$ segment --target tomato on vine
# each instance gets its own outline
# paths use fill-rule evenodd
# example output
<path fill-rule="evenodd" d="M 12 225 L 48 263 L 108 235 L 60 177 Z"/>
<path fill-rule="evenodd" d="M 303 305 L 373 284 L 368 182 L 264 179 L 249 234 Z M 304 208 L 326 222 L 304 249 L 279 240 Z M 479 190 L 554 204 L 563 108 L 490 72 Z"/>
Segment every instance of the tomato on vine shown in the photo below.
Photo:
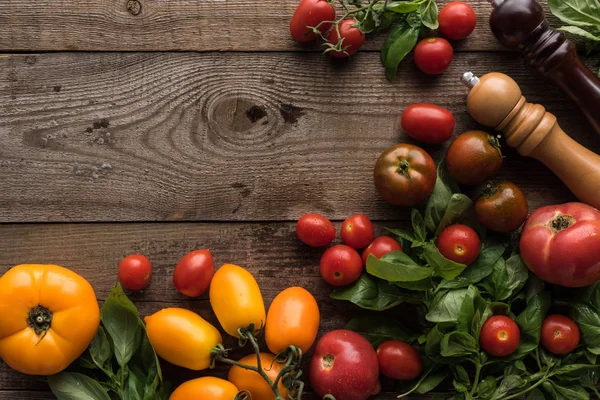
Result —
<path fill-rule="evenodd" d="M 335 8 L 326 0 L 302 0 L 296 9 L 290 21 L 290 33 L 293 40 L 300 42 L 309 42 L 317 39 L 316 34 L 311 27 L 315 27 L 322 34 L 328 31 L 332 25 L 326 21 L 331 21 L 335 19 Z"/>
<path fill-rule="evenodd" d="M 363 46 L 365 39 L 365 35 L 356 25 L 357 21 L 353 19 L 348 19 L 339 23 L 338 27 L 333 27 L 329 35 L 327 42 L 328 48 L 327 50 L 330 55 L 337 58 L 345 58 L 355 53 Z M 343 51 L 334 50 L 335 47 Z"/>

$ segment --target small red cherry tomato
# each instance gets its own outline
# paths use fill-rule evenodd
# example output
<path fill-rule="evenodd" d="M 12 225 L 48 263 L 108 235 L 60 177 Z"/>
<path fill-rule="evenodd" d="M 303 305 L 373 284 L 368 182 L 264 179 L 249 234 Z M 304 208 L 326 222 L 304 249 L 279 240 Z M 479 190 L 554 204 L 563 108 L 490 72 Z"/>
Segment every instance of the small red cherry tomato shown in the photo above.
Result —
<path fill-rule="evenodd" d="M 362 256 L 363 263 L 365 266 L 369 255 L 372 254 L 378 259 L 387 254 L 394 251 L 402 251 L 402 248 L 399 242 L 392 238 L 388 236 L 382 236 L 373 240 L 373 242 L 363 251 Z"/>
<path fill-rule="evenodd" d="M 365 40 L 365 34 L 362 33 L 359 28 L 353 26 L 357 22 L 353 19 L 352 19 L 342 21 L 339 25 L 339 37 L 337 30 L 333 27 L 328 38 L 328 42 L 334 45 L 338 45 L 340 38 L 344 38 L 341 47 L 345 52 L 329 51 L 329 54 L 337 58 L 344 58 L 357 52 L 362 46 Z"/>
<path fill-rule="evenodd" d="M 408 344 L 399 340 L 391 340 L 383 343 L 376 350 L 378 357 L 380 372 L 384 375 L 390 378 L 400 380 L 412 380 L 420 376 L 423 370 L 423 365 L 421 357 L 417 350 Z"/>
<path fill-rule="evenodd" d="M 449 260 L 467 265 L 471 264 L 478 256 L 480 250 L 481 244 L 480 240 L 476 232 L 471 228 L 465 225 L 459 224 L 455 224 L 447 227 L 441 232 L 436 242 L 436 245 L 443 256 Z"/>
<path fill-rule="evenodd" d="M 290 22 L 290 33 L 293 40 L 300 42 L 308 42 L 316 40 L 316 34 L 307 27 L 316 27 L 323 22 L 335 20 L 335 8 L 326 0 L 302 0 L 295 10 Z M 324 23 L 318 27 L 321 34 L 325 33 L 332 25 Z"/>
<path fill-rule="evenodd" d="M 358 252 L 354 249 L 346 245 L 340 244 L 327 249 L 320 259 L 320 272 L 326 282 L 334 286 L 343 286 L 355 282 L 360 276 L 363 269 L 362 264 L 362 260 Z"/>
<path fill-rule="evenodd" d="M 374 235 L 374 228 L 369 218 L 363 214 L 355 214 L 345 220 L 342 224 L 341 233 L 341 237 L 344 243 L 355 249 L 361 249 L 366 247 L 373 241 Z"/>
<path fill-rule="evenodd" d="M 416 46 L 414 50 L 414 59 L 417 66 L 423 73 L 430 75 L 435 75 L 440 74 L 448 68 L 453 59 L 453 49 L 451 45 L 446 39 L 433 37 L 421 40 Z"/>
<path fill-rule="evenodd" d="M 439 19 L 439 29 L 443 35 L 453 40 L 460 40 L 469 36 L 473 31 L 476 25 L 476 15 L 472 7 L 464 2 L 456 1 L 448 4 L 440 11 L 438 19 Z"/>
<path fill-rule="evenodd" d="M 201 295 L 207 290 L 214 275 L 214 264 L 212 256 L 209 250 L 195 250 L 182 257 L 176 266 L 173 276 L 173 282 L 176 289 L 181 293 L 190 297 L 197 297 Z"/>
<path fill-rule="evenodd" d="M 401 126 L 408 136 L 420 141 L 427 143 L 442 143 L 448 140 L 452 136 L 455 124 L 455 119 L 452 112 L 442 107 L 432 104 L 422 103 L 411 105 L 404 110 L 401 119 Z"/>
<path fill-rule="evenodd" d="M 580 340 L 580 329 L 574 320 L 566 316 L 557 314 L 553 314 L 546 317 L 543 322 L 541 330 L 541 342 L 544 348 L 550 352 L 557 355 L 564 355 L 570 353 L 578 347 Z"/>
<path fill-rule="evenodd" d="M 330 220 L 323 216 L 315 213 L 309 213 L 302 216 L 298 221 L 296 229 L 296 234 L 301 241 L 309 246 L 316 247 L 326 246 L 334 240 L 336 236 L 336 230 Z"/>
<path fill-rule="evenodd" d="M 515 352 L 519 346 L 520 340 L 520 330 L 518 326 L 513 320 L 506 316 L 497 315 L 489 318 L 484 324 L 480 333 L 480 344 L 484 351 L 493 356 L 498 357 L 505 357 Z"/>
<path fill-rule="evenodd" d="M 118 276 L 119 280 L 124 287 L 131 290 L 140 290 L 146 287 L 150 281 L 152 274 L 152 269 L 150 261 L 144 256 L 140 254 L 134 254 L 126 257 L 119 263 Z"/>

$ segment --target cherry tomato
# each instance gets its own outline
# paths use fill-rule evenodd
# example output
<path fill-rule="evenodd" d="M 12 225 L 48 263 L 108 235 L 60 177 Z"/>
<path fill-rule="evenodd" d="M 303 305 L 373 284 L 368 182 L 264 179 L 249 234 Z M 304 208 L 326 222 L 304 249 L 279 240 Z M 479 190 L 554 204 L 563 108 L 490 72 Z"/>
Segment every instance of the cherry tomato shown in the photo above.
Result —
<path fill-rule="evenodd" d="M 334 240 L 336 236 L 336 230 L 330 220 L 323 216 L 315 213 L 310 213 L 302 216 L 298 221 L 296 229 L 296 234 L 301 241 L 309 246 L 316 247 L 326 246 Z"/>
<path fill-rule="evenodd" d="M 441 232 L 436 242 L 436 245 L 443 256 L 449 260 L 467 265 L 471 264 L 478 256 L 480 250 L 481 244 L 480 240 L 476 232 L 468 226 L 460 224 L 455 224 L 447 227 Z"/>
<path fill-rule="evenodd" d="M 452 136 L 455 123 L 455 119 L 452 112 L 442 107 L 433 104 L 423 103 L 411 105 L 404 110 L 401 119 L 401 124 L 404 131 L 411 137 L 426 143 L 442 143 L 448 140 Z"/>
<path fill-rule="evenodd" d="M 257 372 L 242 368 L 238 366 L 233 366 L 228 373 L 228 380 L 241 390 L 249 391 L 252 399 L 261 400 L 275 400 L 275 394 L 269 385 Z M 260 353 L 261 367 L 265 374 L 273 381 L 274 381 L 284 365 L 275 361 L 275 355 L 268 353 Z M 250 366 L 257 367 L 257 358 L 255 354 L 251 354 L 242 358 L 237 362 Z M 288 399 L 287 395 L 287 391 L 281 380 L 277 386 L 284 399 Z"/>
<path fill-rule="evenodd" d="M 181 293 L 190 297 L 197 297 L 201 295 L 207 290 L 214 275 L 214 264 L 212 256 L 209 250 L 195 250 L 185 255 L 178 263 L 175 268 L 173 276 L 173 282 L 176 289 Z"/>
<path fill-rule="evenodd" d="M 272 353 L 277 354 L 285 350 L 288 346 L 293 345 L 301 349 L 303 353 L 307 352 L 314 342 L 317 335 L 320 321 L 320 312 L 316 301 L 312 294 L 302 287 L 290 287 L 279 293 L 271 303 L 267 316 L 265 330 L 265 337 L 268 348 Z"/>
<path fill-rule="evenodd" d="M 344 58 L 357 52 L 362 46 L 365 40 L 365 34 L 362 33 L 359 28 L 353 26 L 357 22 L 353 19 L 352 19 L 342 21 L 339 25 L 339 36 L 335 27 L 332 29 L 328 38 L 328 42 L 334 45 L 338 45 L 340 38 L 344 38 L 341 46 L 344 51 L 345 52 L 329 51 L 329 54 L 337 58 Z"/>
<path fill-rule="evenodd" d="M 439 29 L 443 35 L 453 40 L 460 40 L 469 36 L 473 31 L 476 25 L 476 15 L 472 7 L 464 2 L 456 1 L 448 4 L 440 11 L 438 19 L 439 19 Z"/>
<path fill-rule="evenodd" d="M 544 348 L 554 354 L 559 355 L 564 355 L 570 353 L 578 347 L 580 340 L 580 329 L 574 320 L 566 316 L 557 314 L 553 314 L 546 317 L 543 322 L 541 330 L 541 342 Z"/>
<path fill-rule="evenodd" d="M 360 249 L 366 247 L 373 241 L 374 235 L 374 228 L 369 218 L 363 214 L 356 214 L 346 219 L 342 224 L 341 233 L 341 237 L 344 243 L 356 249 Z"/>
<path fill-rule="evenodd" d="M 360 276 L 362 272 L 362 259 L 358 252 L 354 249 L 346 245 L 340 244 L 327 249 L 321 258 L 320 263 L 320 272 L 326 282 L 335 286 L 343 286 L 355 282 Z"/>
<path fill-rule="evenodd" d="M 500 145 L 497 138 L 482 131 L 475 130 L 466 132 L 460 135 L 452 142 L 447 151 L 446 156 L 446 165 L 449 173 L 458 183 L 468 185 L 477 185 L 483 183 L 497 173 L 502 165 L 503 159 Z"/>
<path fill-rule="evenodd" d="M 293 40 L 300 42 L 307 42 L 316 40 L 316 34 L 306 27 L 316 27 L 322 22 L 335 20 L 335 8 L 326 0 L 301 0 L 292 17 L 290 23 L 290 33 Z M 325 33 L 331 26 L 331 24 L 323 24 L 318 27 L 321 34 Z"/>
<path fill-rule="evenodd" d="M 399 340 L 391 340 L 383 343 L 377 348 L 377 353 L 380 372 L 384 375 L 390 378 L 400 380 L 412 380 L 420 376 L 423 370 L 423 363 L 420 355 L 417 350 L 408 344 Z"/>
<path fill-rule="evenodd" d="M 134 254 L 126 257 L 119 263 L 118 276 L 119 280 L 123 286 L 131 290 L 141 290 L 147 286 L 151 279 L 152 273 L 152 269 L 150 261 L 144 256 L 140 254 Z"/>
<path fill-rule="evenodd" d="M 520 330 L 518 326 L 513 320 L 506 316 L 497 315 L 489 318 L 484 324 L 480 333 L 480 344 L 484 351 L 493 356 L 500 357 L 505 357 L 515 352 L 519 346 L 520 340 Z"/>
<path fill-rule="evenodd" d="M 433 160 L 429 154 L 419 147 L 408 144 L 399 144 L 391 147 L 381 154 L 376 163 L 374 170 L 374 179 L 375 185 L 383 198 L 391 204 L 410 207 L 418 204 L 429 196 L 433 190 L 437 176 L 436 168 Z"/>
<path fill-rule="evenodd" d="M 233 400 L 239 391 L 233 383 L 217 377 L 206 376 L 187 381 L 182 384 L 173 392 L 169 398 L 169 400 L 190 400 L 194 399 L 211 400 Z"/>
<path fill-rule="evenodd" d="M 446 39 L 433 37 L 431 38 L 423 39 L 417 44 L 414 50 L 414 59 L 417 66 L 423 73 L 430 75 L 435 75 L 440 74 L 448 68 L 453 59 L 453 49 L 450 43 Z"/>
<path fill-rule="evenodd" d="M 477 200 L 475 204 L 475 212 L 480 223 L 490 230 L 501 233 L 507 233 L 515 231 L 524 223 L 527 218 L 528 212 L 528 204 L 524 194 L 515 184 L 508 182 L 502 182 L 498 184 L 488 184 L 482 195 Z"/>
<path fill-rule="evenodd" d="M 393 251 L 402 251 L 402 248 L 399 242 L 392 238 L 388 236 L 382 236 L 377 238 L 363 251 L 362 256 L 363 263 L 365 266 L 369 255 L 372 254 L 378 259 L 387 254 Z"/>

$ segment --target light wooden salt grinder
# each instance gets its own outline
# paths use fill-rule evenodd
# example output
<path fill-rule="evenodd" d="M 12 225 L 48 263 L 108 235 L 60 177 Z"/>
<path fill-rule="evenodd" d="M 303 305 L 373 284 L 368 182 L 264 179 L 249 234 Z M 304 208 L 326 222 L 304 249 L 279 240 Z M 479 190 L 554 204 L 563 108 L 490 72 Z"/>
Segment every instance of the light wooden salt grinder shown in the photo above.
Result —
<path fill-rule="evenodd" d="M 576 142 L 561 129 L 554 115 L 545 111 L 543 105 L 527 103 L 517 83 L 507 75 L 495 72 L 489 73 L 479 78 L 468 72 L 463 75 L 463 81 L 470 89 L 467 101 L 468 111 L 477 122 L 483 125 L 503 132 L 508 145 L 517 149 L 520 154 L 535 158 L 552 170 L 581 201 L 600 209 L 600 156 Z"/>

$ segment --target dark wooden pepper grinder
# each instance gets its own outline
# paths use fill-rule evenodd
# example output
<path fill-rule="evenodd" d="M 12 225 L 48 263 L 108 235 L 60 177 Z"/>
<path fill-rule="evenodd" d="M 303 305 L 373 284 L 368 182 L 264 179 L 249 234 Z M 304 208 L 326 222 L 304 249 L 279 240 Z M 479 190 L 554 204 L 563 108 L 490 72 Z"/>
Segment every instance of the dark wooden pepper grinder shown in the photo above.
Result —
<path fill-rule="evenodd" d="M 508 47 L 518 50 L 524 55 L 526 65 L 541 75 L 549 79 L 559 86 L 579 107 L 587 118 L 596 132 L 600 135 L 600 78 L 584 65 L 579 58 L 574 44 L 567 40 L 563 32 L 551 28 L 545 18 L 543 9 L 536 0 L 489 0 L 494 8 L 490 16 L 490 26 L 493 33 L 500 42 Z"/>

